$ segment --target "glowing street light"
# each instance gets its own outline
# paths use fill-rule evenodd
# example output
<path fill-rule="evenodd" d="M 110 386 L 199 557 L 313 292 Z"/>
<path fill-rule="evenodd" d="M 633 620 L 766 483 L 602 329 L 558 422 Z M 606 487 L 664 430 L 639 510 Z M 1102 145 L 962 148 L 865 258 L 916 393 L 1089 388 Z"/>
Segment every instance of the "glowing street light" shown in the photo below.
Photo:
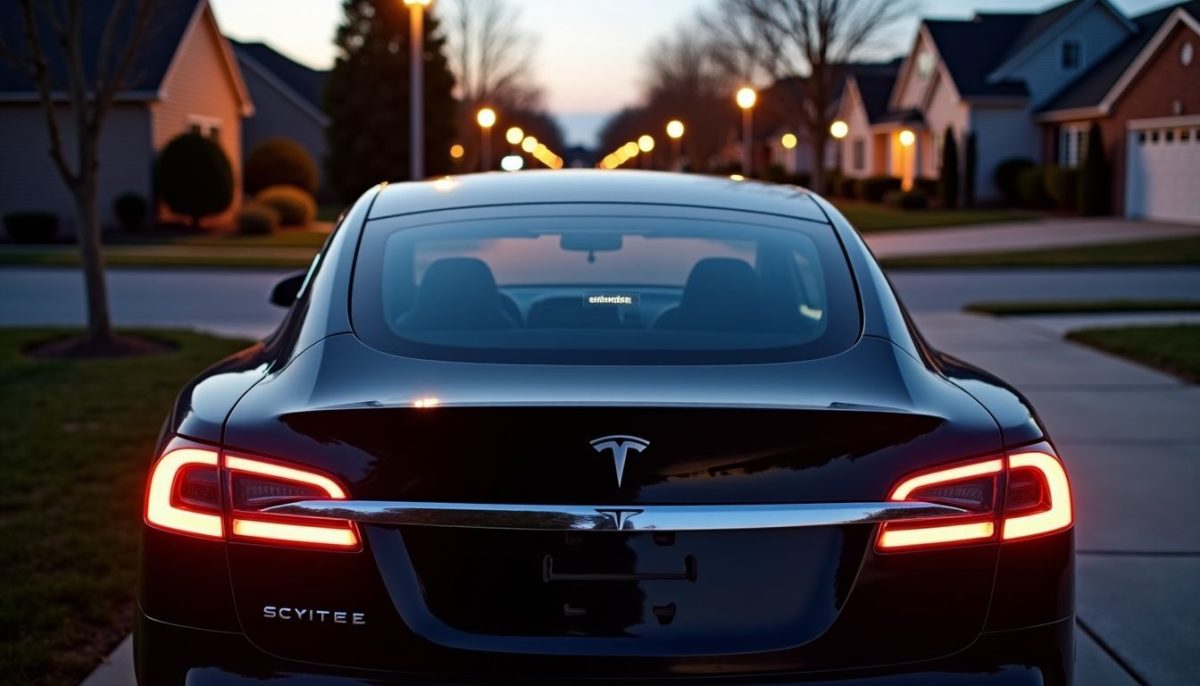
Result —
<path fill-rule="evenodd" d="M 737 104 L 743 111 L 743 126 L 742 173 L 746 176 L 752 176 L 753 151 L 752 142 L 753 127 L 752 120 L 752 110 L 757 101 L 757 93 L 752 88 L 744 87 L 736 91 L 735 100 Z"/>
<path fill-rule="evenodd" d="M 655 141 L 650 135 L 644 134 L 639 137 L 637 141 L 637 145 L 642 152 L 651 152 L 655 146 Z"/>
<path fill-rule="evenodd" d="M 848 135 L 849 129 L 848 124 L 841 120 L 836 120 L 830 124 L 830 133 L 832 137 L 839 140 L 844 138 Z"/>
<path fill-rule="evenodd" d="M 524 160 L 520 155 L 512 154 L 503 157 L 500 162 L 501 168 L 505 171 L 511 172 L 521 170 L 524 165 Z"/>
<path fill-rule="evenodd" d="M 786 133 L 781 136 L 780 142 L 783 148 L 790 150 L 795 148 L 798 143 L 797 137 L 792 133 Z"/>
<path fill-rule="evenodd" d="M 521 143 L 525 136 L 523 131 L 520 127 L 514 126 L 506 130 L 506 141 L 511 145 L 515 146 Z"/>
<path fill-rule="evenodd" d="M 424 178 L 424 142 L 423 119 L 424 114 L 423 89 L 423 57 L 424 53 L 423 38 L 423 22 L 425 9 L 431 4 L 432 0 L 403 0 L 404 4 L 409 7 L 410 13 L 410 178 L 415 181 Z"/>
<path fill-rule="evenodd" d="M 679 120 L 675 119 L 668 122 L 666 126 L 666 132 L 670 140 L 670 144 L 671 158 L 670 163 L 673 169 L 675 168 L 680 158 L 681 148 L 681 139 L 685 132 L 685 125 Z"/>
<path fill-rule="evenodd" d="M 453 144 L 450 149 L 450 153 L 451 158 L 455 160 L 459 160 L 463 157 L 465 153 L 465 148 L 460 144 Z"/>
<path fill-rule="evenodd" d="M 535 136 L 526 136 L 521 142 L 521 149 L 527 153 L 533 153 L 539 143 Z"/>
<path fill-rule="evenodd" d="M 490 159 L 491 155 L 490 148 L 491 128 L 495 125 L 497 118 L 495 111 L 489 107 L 484 107 L 477 111 L 476 120 L 481 129 L 481 170 L 486 171 L 490 169 L 491 163 Z"/>

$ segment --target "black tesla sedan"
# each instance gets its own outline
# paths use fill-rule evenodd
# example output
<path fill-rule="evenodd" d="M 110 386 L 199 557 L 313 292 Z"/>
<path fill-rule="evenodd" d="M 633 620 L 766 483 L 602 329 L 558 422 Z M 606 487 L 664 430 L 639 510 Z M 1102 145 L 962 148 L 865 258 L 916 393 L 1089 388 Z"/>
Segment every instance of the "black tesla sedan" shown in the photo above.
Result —
<path fill-rule="evenodd" d="M 1028 401 L 1001 380 L 927 346 L 859 236 L 831 204 L 802 189 L 709 177 L 633 172 L 575 171 L 480 175 L 377 187 L 347 212 L 307 274 L 281 281 L 271 298 L 290 309 L 269 339 L 213 367 L 181 391 L 148 474 L 135 661 L 142 685 L 495 683 L 957 685 L 1070 684 L 1073 664 L 1073 518 L 1069 479 Z"/>

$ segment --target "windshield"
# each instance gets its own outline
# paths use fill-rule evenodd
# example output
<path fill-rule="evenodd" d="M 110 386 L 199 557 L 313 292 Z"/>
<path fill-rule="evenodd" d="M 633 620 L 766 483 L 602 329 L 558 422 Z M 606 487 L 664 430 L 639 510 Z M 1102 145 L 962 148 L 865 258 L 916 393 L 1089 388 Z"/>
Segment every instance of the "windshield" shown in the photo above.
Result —
<path fill-rule="evenodd" d="M 579 216 L 476 219 L 415 225 L 394 219 L 372 221 L 365 229 L 355 274 L 354 318 L 356 331 L 371 345 L 408 355 L 476 361 L 607 363 L 721 363 L 767 361 L 818 356 L 843 350 L 858 336 L 858 305 L 846 262 L 830 226 L 804 221 L 754 223 L 673 218 Z"/>

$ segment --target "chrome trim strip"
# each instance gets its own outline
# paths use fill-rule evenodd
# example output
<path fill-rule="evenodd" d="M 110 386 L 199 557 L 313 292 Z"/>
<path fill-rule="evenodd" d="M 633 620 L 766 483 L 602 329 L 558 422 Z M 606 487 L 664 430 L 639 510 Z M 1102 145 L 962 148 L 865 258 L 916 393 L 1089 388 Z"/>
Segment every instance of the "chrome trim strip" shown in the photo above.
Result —
<path fill-rule="evenodd" d="M 379 501 L 340 501 L 320 500 L 284 504 L 265 509 L 272 514 L 345 519 L 367 524 L 458 527 L 493 529 L 557 531 L 699 531 L 785 528 L 863 524 L 895 520 L 962 515 L 965 510 L 939 504 L 916 502 L 884 502 L 781 504 L 596 506 L 491 504 Z"/>

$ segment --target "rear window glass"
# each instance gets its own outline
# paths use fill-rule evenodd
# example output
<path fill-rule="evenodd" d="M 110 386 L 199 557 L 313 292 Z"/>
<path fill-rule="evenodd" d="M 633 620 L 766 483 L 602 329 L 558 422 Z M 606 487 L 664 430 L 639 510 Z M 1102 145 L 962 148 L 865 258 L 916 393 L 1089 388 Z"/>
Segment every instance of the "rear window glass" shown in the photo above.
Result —
<path fill-rule="evenodd" d="M 830 226 L 796 220 L 779 224 L 656 217 L 560 216 L 477 219 L 419 224 L 394 218 L 368 222 L 360 247 L 353 291 L 354 330 L 372 346 L 406 355 L 442 359 L 536 363 L 730 363 L 775 361 L 823 356 L 844 350 L 858 337 L 859 305 L 845 259 Z"/>

